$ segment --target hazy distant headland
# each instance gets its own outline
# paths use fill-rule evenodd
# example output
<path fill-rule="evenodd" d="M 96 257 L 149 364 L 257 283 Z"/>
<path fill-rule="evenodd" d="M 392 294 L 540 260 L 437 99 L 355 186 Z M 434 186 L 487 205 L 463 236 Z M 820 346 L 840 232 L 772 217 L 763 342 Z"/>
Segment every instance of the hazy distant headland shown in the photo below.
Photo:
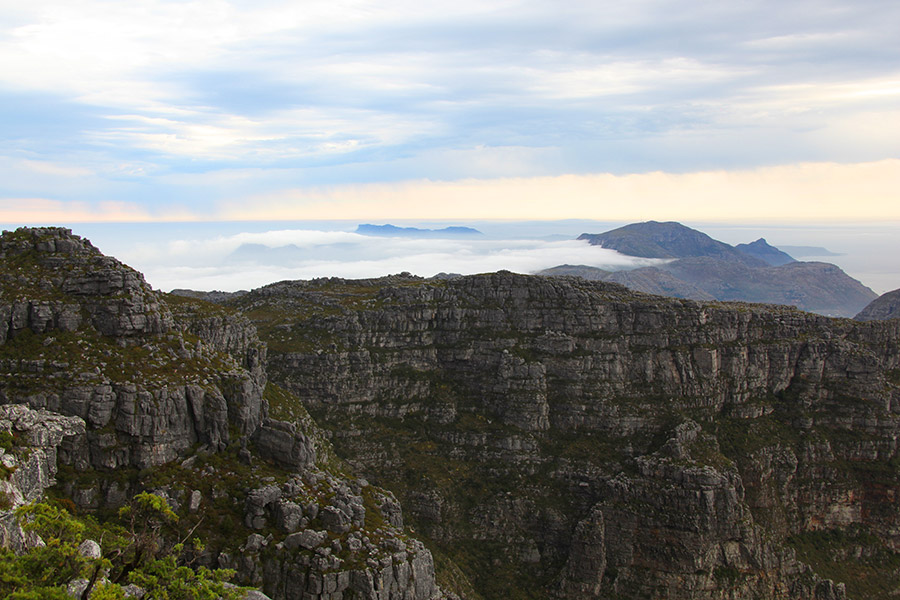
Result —
<path fill-rule="evenodd" d="M 414 227 L 400 227 L 390 224 L 379 225 L 369 224 L 360 224 L 356 229 L 356 233 L 363 235 L 391 237 L 432 237 L 437 238 L 441 237 L 474 236 L 483 236 L 482 232 L 470 227 L 458 226 L 451 226 L 438 229 L 426 229 Z"/>

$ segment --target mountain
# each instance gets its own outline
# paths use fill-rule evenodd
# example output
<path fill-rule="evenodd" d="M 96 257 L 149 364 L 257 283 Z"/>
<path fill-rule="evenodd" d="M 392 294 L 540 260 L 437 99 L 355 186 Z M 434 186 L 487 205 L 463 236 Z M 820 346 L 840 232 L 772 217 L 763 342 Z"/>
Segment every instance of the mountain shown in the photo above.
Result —
<path fill-rule="evenodd" d="M 790 263 L 796 260 L 788 254 L 768 244 L 764 238 L 760 238 L 754 242 L 747 244 L 738 244 L 734 249 L 759 259 L 770 265 L 777 266 Z"/>
<path fill-rule="evenodd" d="M 614 250 L 627 255 L 648 258 L 665 258 L 710 257 L 753 265 L 762 263 L 724 243 L 718 241 L 703 233 L 675 222 L 650 222 L 632 224 L 600 234 L 583 234 L 577 239 L 587 241 L 591 244 Z"/>
<path fill-rule="evenodd" d="M 854 317 L 856 320 L 863 321 L 891 319 L 900 318 L 900 289 L 883 294 L 875 299 Z"/>
<path fill-rule="evenodd" d="M 171 542 L 202 536 L 205 547 L 185 544 L 179 557 L 185 565 L 235 568 L 237 583 L 258 588 L 274 600 L 600 599 L 743 600 L 888 600 L 899 586 L 900 464 L 896 440 L 900 434 L 900 319 L 864 322 L 829 318 L 779 305 L 691 301 L 641 293 L 607 282 L 498 273 L 437 279 L 400 275 L 368 280 L 330 278 L 276 283 L 238 295 L 161 295 L 137 273 L 64 228 L 23 228 L 0 236 L 0 521 L 5 545 L 25 540 L 13 509 L 27 500 L 51 497 L 78 514 L 109 522 L 138 492 L 153 491 L 179 516 Z"/>
<path fill-rule="evenodd" d="M 651 258 L 673 259 L 656 266 L 606 273 L 592 273 L 590 278 L 621 283 L 634 290 L 697 300 L 743 301 L 786 304 L 830 316 L 851 317 L 877 296 L 873 291 L 849 276 L 838 267 L 827 263 L 794 261 L 791 257 L 766 243 L 764 239 L 734 247 L 677 223 L 651 222 L 630 225 L 601 234 L 584 234 L 578 238 L 629 255 Z M 560 266 L 538 273 L 544 275 L 580 275 L 585 269 Z"/>
<path fill-rule="evenodd" d="M 287 281 L 266 286 L 227 303 L 251 319 L 269 344 L 268 372 L 272 380 L 295 394 L 332 436 L 336 451 L 368 480 L 395 491 L 415 532 L 429 540 L 439 564 L 453 563 L 481 598 L 667 598 L 671 599 L 888 598 L 900 581 L 894 569 L 900 507 L 891 500 L 900 490 L 894 438 L 900 431 L 900 418 L 893 408 L 900 395 L 900 321 L 864 323 L 831 319 L 784 306 L 679 300 L 633 292 L 617 284 L 500 273 L 441 280 L 394 276 L 388 279 Z"/>
<path fill-rule="evenodd" d="M 392 237 L 432 237 L 436 238 L 466 236 L 481 236 L 483 233 L 474 228 L 459 226 L 453 226 L 440 229 L 423 229 L 411 227 L 399 227 L 389 224 L 382 225 L 364 224 L 359 224 L 355 232 L 362 235 Z"/>
<path fill-rule="evenodd" d="M 274 599 L 355 597 L 392 598 L 432 600 L 443 596 L 436 584 L 431 552 L 403 527 L 403 513 L 393 494 L 356 477 L 335 455 L 326 433 L 315 424 L 297 399 L 267 379 L 265 346 L 250 321 L 231 309 L 192 298 L 162 294 L 151 289 L 141 274 L 97 250 L 87 241 L 61 228 L 23 228 L 0 235 L 0 499 L 0 524 L 6 540 L 26 539 L 13 511 L 27 502 L 38 501 L 56 476 L 55 495 L 65 498 L 69 508 L 112 520 L 121 506 L 138 493 L 152 491 L 174 508 L 179 529 L 172 543 L 195 536 L 206 544 L 202 553 L 184 556 L 186 562 L 206 567 L 235 569 L 238 583 L 258 587 Z"/>
<path fill-rule="evenodd" d="M 633 290 L 666 296 L 699 300 L 714 300 L 715 296 L 694 285 L 680 279 L 666 271 L 654 267 L 640 268 L 631 270 L 609 271 L 585 265 L 561 265 L 556 267 L 543 270 L 539 274 L 547 276 L 576 276 L 587 280 L 612 282 L 621 284 Z"/>
<path fill-rule="evenodd" d="M 800 258 L 815 257 L 841 256 L 841 254 L 830 251 L 823 247 L 803 246 L 781 246 L 781 249 L 794 257 Z"/>

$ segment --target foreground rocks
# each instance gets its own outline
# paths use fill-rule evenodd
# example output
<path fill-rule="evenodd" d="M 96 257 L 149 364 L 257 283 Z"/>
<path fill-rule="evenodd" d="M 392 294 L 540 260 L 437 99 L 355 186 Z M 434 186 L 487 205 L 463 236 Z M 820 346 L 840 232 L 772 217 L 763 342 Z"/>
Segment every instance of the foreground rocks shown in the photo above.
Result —
<path fill-rule="evenodd" d="M 4 441 L 0 451 L 0 522 L 0 536 L 4 547 L 19 551 L 38 543 L 34 536 L 29 537 L 23 531 L 13 513 L 15 509 L 25 504 L 41 500 L 45 490 L 56 483 L 57 463 L 57 450 L 64 440 L 85 435 L 85 424 L 79 417 L 67 417 L 42 410 L 33 410 L 21 405 L 0 405 L 0 434 Z"/>
<path fill-rule="evenodd" d="M 55 483 L 83 512 L 111 510 L 147 488 L 166 499 L 178 515 L 186 536 L 195 534 L 207 543 L 196 564 L 237 569 L 237 583 L 259 587 L 275 599 L 333 599 L 354 597 L 382 600 L 432 600 L 443 596 L 436 584 L 432 556 L 422 543 L 403 530 L 401 507 L 389 492 L 349 477 L 320 430 L 293 396 L 267 386 L 266 349 L 249 320 L 236 312 L 195 299 L 164 295 L 151 289 L 140 273 L 101 253 L 87 241 L 59 228 L 23 228 L 0 235 L 0 433 L 28 447 L 0 450 L 5 478 L 0 484 L 6 547 L 20 548 L 26 542 L 10 511 L 23 503 L 40 499 L 45 489 Z M 278 415 L 270 414 L 269 399 L 278 399 Z"/>

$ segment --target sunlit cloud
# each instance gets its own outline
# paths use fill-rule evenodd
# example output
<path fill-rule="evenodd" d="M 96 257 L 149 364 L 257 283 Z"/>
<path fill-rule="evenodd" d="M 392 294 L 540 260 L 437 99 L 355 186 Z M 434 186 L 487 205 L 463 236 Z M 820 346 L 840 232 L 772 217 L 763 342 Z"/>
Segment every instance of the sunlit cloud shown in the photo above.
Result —
<path fill-rule="evenodd" d="M 900 4 L 823 0 L 816 9 L 764 0 L 748 3 L 706 3 L 688 10 L 673 0 L 597 3 L 502 0 L 425 3 L 408 0 L 272 1 L 250 3 L 221 0 L 102 2 L 91 0 L 44 0 L 0 8 L 0 129 L 3 133 L 0 197 L 52 198 L 80 219 L 107 200 L 135 206 L 135 218 L 172 216 L 206 218 L 316 217 L 356 211 L 361 216 L 456 215 L 471 209 L 467 217 L 545 216 L 549 208 L 560 207 L 557 217 L 607 215 L 655 218 L 682 202 L 688 218 L 701 207 L 741 214 L 767 207 L 775 219 L 808 210 L 816 186 L 791 184 L 792 169 L 815 170 L 829 199 L 829 183 L 846 195 L 841 206 L 854 208 L 860 193 L 846 179 L 856 165 L 900 157 L 900 49 L 895 42 Z M 863 213 L 872 216 L 885 196 L 861 179 Z M 740 189 L 715 188 L 716 199 L 700 188 L 711 183 L 745 186 Z M 243 172 L 238 190 L 221 183 Z M 835 219 L 838 211 L 826 199 L 825 215 Z M 771 166 L 785 166 L 783 187 Z M 37 203 L 33 218 L 44 218 L 47 209 Z M 382 214 L 372 199 L 386 202 Z M 9 178 L 22 165 L 23 176 Z"/>
<path fill-rule="evenodd" d="M 621 220 L 693 220 L 839 220 L 852 215 L 853 220 L 900 219 L 900 160 L 853 165 L 817 163 L 739 171 L 709 171 L 683 174 L 656 172 L 623 176 L 607 174 L 442 182 L 414 182 L 287 190 L 222 205 L 221 217 L 228 219 L 325 219 L 349 216 L 361 219 L 417 218 L 422 219 L 501 219 L 505 218 L 530 219 L 569 218 Z"/>
<path fill-rule="evenodd" d="M 41 198 L 0 198 L 0 222 L 34 225 L 56 225 L 81 222 L 149 221 L 153 218 L 142 207 L 129 203 L 109 201 L 92 204 L 80 202 L 65 202 L 57 200 Z"/>

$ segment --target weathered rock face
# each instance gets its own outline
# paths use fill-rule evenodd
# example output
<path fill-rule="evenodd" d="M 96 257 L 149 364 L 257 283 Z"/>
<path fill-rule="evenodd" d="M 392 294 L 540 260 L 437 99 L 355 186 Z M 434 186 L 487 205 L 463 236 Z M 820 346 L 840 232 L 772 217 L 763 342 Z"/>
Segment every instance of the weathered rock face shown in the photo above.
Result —
<path fill-rule="evenodd" d="M 277 528 L 280 541 L 254 533 L 250 535 L 234 556 L 220 555 L 218 565 L 236 569 L 274 598 L 338 600 L 348 597 L 370 598 L 374 600 L 425 600 L 442 596 L 434 581 L 434 568 L 430 552 L 418 541 L 407 536 L 402 529 L 402 520 L 386 520 L 387 515 L 399 515 L 399 505 L 393 496 L 360 480 L 343 480 L 313 468 L 281 485 L 269 485 L 253 490 L 247 497 L 246 518 L 251 529 Z"/>
<path fill-rule="evenodd" d="M 206 315 L 173 311 L 159 293 L 152 290 L 139 273 L 101 253 L 88 242 L 61 228 L 22 229 L 0 236 L 0 321 L 0 402 L 25 404 L 83 418 L 88 426 L 87 440 L 78 448 L 69 448 L 64 456 L 82 469 L 143 468 L 171 461 L 197 442 L 213 449 L 222 447 L 234 434 L 251 435 L 266 416 L 262 395 L 266 380 L 262 365 L 266 352 L 247 320 L 221 312 Z"/>
<path fill-rule="evenodd" d="M 397 277 L 372 281 L 322 280 L 273 284 L 232 301 L 254 320 L 270 344 L 269 376 L 298 395 L 333 433 L 335 447 L 369 478 L 397 492 L 418 530 L 425 532 L 460 567 L 484 597 L 563 597 L 780 598 L 842 597 L 841 587 L 816 579 L 791 550 L 802 536 L 836 528 L 864 528 L 888 551 L 898 547 L 900 475 L 896 468 L 899 402 L 900 321 L 865 324 L 831 319 L 783 307 L 680 301 L 632 293 L 615 284 L 497 274 L 436 281 Z"/>
<path fill-rule="evenodd" d="M 0 451 L 0 537 L 3 546 L 17 551 L 25 548 L 29 543 L 28 537 L 22 530 L 12 512 L 23 504 L 36 501 L 43 497 L 44 490 L 56 483 L 54 478 L 57 472 L 57 449 L 65 439 L 84 435 L 85 423 L 79 417 L 67 417 L 42 410 L 33 410 L 21 405 L 0 405 L 0 435 L 5 437 Z"/>
<path fill-rule="evenodd" d="M 209 544 L 198 560 L 210 567 L 234 567 L 241 583 L 262 587 L 275 599 L 330 600 L 352 597 L 380 600 L 432 600 L 443 596 L 436 584 L 432 556 L 422 543 L 404 532 L 401 507 L 391 493 L 342 474 L 344 470 L 321 432 L 294 398 L 267 385 L 266 349 L 248 320 L 232 311 L 198 300 L 155 293 L 141 275 L 62 228 L 21 229 L 0 238 L 0 443 L 20 439 L 27 448 L 1 449 L 0 497 L 10 508 L 39 498 L 57 473 L 57 458 L 65 466 L 59 487 L 83 510 L 115 507 L 147 487 L 167 499 L 186 527 L 185 535 L 199 532 Z M 6 529 L 3 545 L 20 547 L 26 540 L 9 513 L 0 513 L 0 524 Z M 269 398 L 276 402 L 270 418 Z"/>

